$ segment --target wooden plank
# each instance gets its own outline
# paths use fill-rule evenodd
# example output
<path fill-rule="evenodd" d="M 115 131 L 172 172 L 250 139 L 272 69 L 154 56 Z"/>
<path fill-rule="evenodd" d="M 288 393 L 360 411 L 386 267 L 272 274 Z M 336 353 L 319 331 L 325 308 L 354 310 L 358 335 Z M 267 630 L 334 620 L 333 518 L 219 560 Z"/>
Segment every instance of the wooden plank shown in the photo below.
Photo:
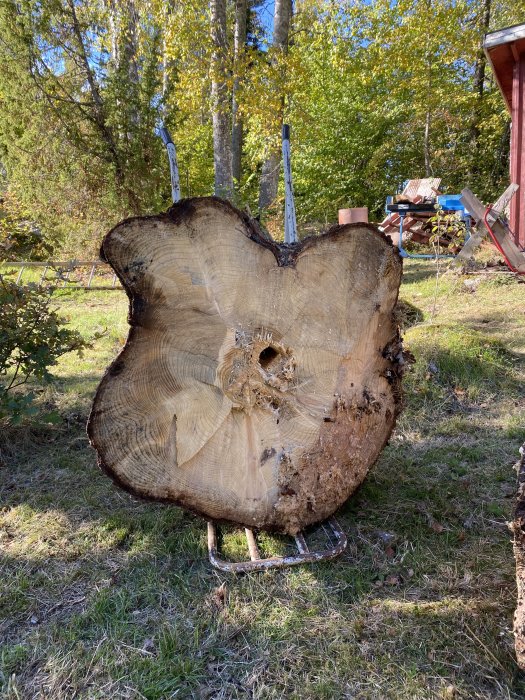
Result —
<path fill-rule="evenodd" d="M 512 236 L 508 233 L 506 229 L 498 220 L 491 225 L 494 234 L 495 242 L 504 256 L 509 267 L 521 274 L 525 273 L 525 255 L 516 244 Z M 484 222 L 486 208 L 475 196 L 468 188 L 461 191 L 461 201 L 477 222 Z"/>
<path fill-rule="evenodd" d="M 495 218 L 502 214 L 507 208 L 512 199 L 518 190 L 519 189 L 519 185 L 513 182 L 509 186 L 498 199 L 492 207 L 492 211 L 496 214 Z M 489 220 L 490 222 L 490 215 Z"/>
<path fill-rule="evenodd" d="M 420 179 L 412 179 L 414 180 L 409 180 L 402 193 L 404 195 L 410 198 L 416 196 L 418 188 L 419 188 L 421 181 Z"/>
<path fill-rule="evenodd" d="M 411 237 L 411 241 L 415 243 L 428 243 L 429 240 L 429 236 L 425 235 L 423 232 L 419 231 L 414 231 Z"/>
<path fill-rule="evenodd" d="M 459 266 L 463 264 L 474 255 L 474 253 L 488 233 L 487 229 L 481 220 L 475 227 L 474 231 L 466 242 L 461 250 L 457 255 L 455 263 Z M 492 208 L 492 212 L 487 219 L 492 222 L 497 218 L 497 215 L 503 213 L 519 188 L 518 184 L 512 183 L 498 199 Z"/>
<path fill-rule="evenodd" d="M 392 228 L 398 228 L 400 219 L 399 214 L 395 213 L 386 217 L 378 226 L 386 232 L 388 230 Z"/>
<path fill-rule="evenodd" d="M 439 188 L 441 182 L 441 178 L 425 178 L 421 179 L 415 179 L 408 182 L 402 194 L 412 199 L 418 196 L 422 198 L 435 196 L 435 193 Z"/>
<path fill-rule="evenodd" d="M 492 47 L 521 39 L 525 39 L 525 24 L 520 24 L 488 33 L 485 38 L 484 47 L 488 49 Z"/>
<path fill-rule="evenodd" d="M 456 265 L 460 266 L 472 257 L 475 251 L 488 233 L 487 229 L 482 222 L 479 222 L 474 231 L 461 250 L 458 254 L 455 260 Z"/>

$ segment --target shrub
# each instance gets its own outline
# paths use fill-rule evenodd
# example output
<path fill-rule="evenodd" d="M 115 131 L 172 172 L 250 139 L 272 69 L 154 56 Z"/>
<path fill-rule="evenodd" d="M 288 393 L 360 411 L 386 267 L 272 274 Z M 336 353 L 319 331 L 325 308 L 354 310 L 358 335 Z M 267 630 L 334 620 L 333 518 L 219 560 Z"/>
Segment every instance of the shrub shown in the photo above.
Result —
<path fill-rule="evenodd" d="M 43 237 L 38 226 L 31 219 L 30 214 L 26 211 L 13 194 L 6 191 L 0 197 L 0 260 L 7 260 L 11 261 L 23 259 L 41 260 L 46 258 L 52 253 L 52 247 Z"/>
<path fill-rule="evenodd" d="M 51 378 L 50 368 L 56 365 L 58 358 L 68 352 L 75 351 L 80 354 L 89 345 L 78 332 L 64 327 L 64 322 L 51 305 L 51 288 L 33 284 L 20 286 L 0 274 L 0 417 L 14 423 L 18 423 L 26 416 L 31 416 L 38 412 L 33 391 L 25 391 L 21 389 L 31 377 L 47 383 Z"/>

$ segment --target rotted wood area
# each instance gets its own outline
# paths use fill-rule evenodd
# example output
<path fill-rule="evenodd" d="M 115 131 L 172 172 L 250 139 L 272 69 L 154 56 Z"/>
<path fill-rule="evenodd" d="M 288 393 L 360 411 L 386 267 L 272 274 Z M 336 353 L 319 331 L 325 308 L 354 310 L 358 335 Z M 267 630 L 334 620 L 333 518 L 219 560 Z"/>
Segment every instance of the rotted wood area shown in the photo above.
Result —
<path fill-rule="evenodd" d="M 517 597 L 517 604 L 514 616 L 514 626 L 515 648 L 518 666 L 525 671 L 525 442 L 520 450 L 521 456 L 516 465 L 518 490 L 513 522 L 511 524 L 511 530 L 513 534 L 513 548 L 516 565 Z"/>
<path fill-rule="evenodd" d="M 331 515 L 359 486 L 389 438 L 401 405 L 401 377 L 405 363 L 394 315 L 401 275 L 401 261 L 396 248 L 377 228 L 367 224 L 336 226 L 326 233 L 292 245 L 280 245 L 265 236 L 247 216 L 219 198 L 194 198 L 178 203 L 163 215 L 125 220 L 105 237 L 101 253 L 118 275 L 130 298 L 130 332 L 125 348 L 108 369 L 98 389 L 88 426 L 91 443 L 97 449 L 101 466 L 119 484 L 138 496 L 174 502 L 210 518 L 292 534 Z"/>

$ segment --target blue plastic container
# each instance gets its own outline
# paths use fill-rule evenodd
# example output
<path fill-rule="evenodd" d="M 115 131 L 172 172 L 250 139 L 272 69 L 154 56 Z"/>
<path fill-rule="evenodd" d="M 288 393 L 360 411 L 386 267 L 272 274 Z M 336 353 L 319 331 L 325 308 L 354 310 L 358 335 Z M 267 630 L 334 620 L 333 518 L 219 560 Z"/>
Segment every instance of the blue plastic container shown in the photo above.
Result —
<path fill-rule="evenodd" d="M 466 211 L 463 205 L 460 201 L 461 194 L 447 194 L 438 196 L 438 202 L 442 209 L 449 211 Z"/>

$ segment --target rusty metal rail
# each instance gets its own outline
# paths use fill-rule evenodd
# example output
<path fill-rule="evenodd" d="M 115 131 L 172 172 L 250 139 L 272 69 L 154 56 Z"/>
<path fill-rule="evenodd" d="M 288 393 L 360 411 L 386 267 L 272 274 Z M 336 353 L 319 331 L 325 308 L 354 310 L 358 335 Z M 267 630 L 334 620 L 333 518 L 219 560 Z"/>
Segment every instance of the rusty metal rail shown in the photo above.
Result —
<path fill-rule="evenodd" d="M 245 528 L 246 537 L 250 560 L 238 562 L 231 562 L 223 559 L 219 551 L 216 524 L 212 521 L 208 521 L 208 549 L 210 562 L 216 568 L 222 571 L 232 573 L 243 573 L 268 570 L 275 568 L 282 568 L 295 565 L 319 562 L 334 559 L 344 551 L 347 545 L 347 537 L 334 517 L 317 526 L 324 530 L 329 546 L 318 551 L 310 551 L 305 536 L 301 531 L 294 538 L 298 553 L 294 555 L 262 558 L 257 543 L 255 533 L 250 528 Z"/>
<path fill-rule="evenodd" d="M 25 270 L 37 268 L 43 268 L 37 284 L 49 283 L 56 288 L 86 289 L 95 291 L 104 290 L 122 289 L 117 276 L 106 262 L 99 260 L 93 261 L 77 260 L 73 259 L 68 261 L 25 261 L 1 262 L 0 267 L 0 275 L 3 270 L 18 270 L 15 284 L 21 284 Z M 86 273 L 76 278 L 71 275 L 77 271 L 82 272 L 82 267 Z M 102 284 L 100 280 L 101 275 L 103 280 L 108 277 L 108 284 Z M 97 279 L 98 270 L 101 274 Z"/>

